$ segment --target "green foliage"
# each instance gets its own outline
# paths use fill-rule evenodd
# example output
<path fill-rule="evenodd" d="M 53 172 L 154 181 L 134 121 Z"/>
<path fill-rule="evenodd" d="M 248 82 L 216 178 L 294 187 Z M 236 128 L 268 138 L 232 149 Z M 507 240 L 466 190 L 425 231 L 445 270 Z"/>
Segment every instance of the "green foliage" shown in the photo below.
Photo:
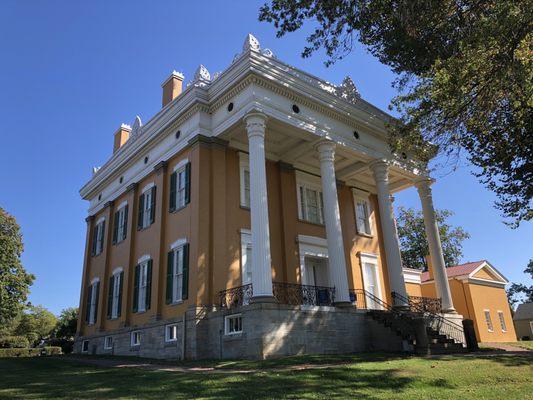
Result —
<path fill-rule="evenodd" d="M 66 339 L 73 339 L 76 333 L 78 316 L 78 308 L 74 307 L 70 307 L 62 310 L 58 320 L 54 336 L 57 338 Z"/>
<path fill-rule="evenodd" d="M 26 304 L 30 286 L 35 278 L 33 275 L 27 273 L 23 267 L 20 259 L 23 249 L 22 237 L 19 226 L 14 217 L 8 214 L 4 209 L 0 207 L 0 327 L 10 323 L 22 310 Z"/>
<path fill-rule="evenodd" d="M 426 257 L 429 253 L 428 244 L 425 232 L 424 220 L 422 212 L 409 208 L 399 207 L 398 212 L 397 227 L 403 262 L 406 267 L 424 270 L 427 269 Z M 444 257 L 446 267 L 455 265 L 459 263 L 462 256 L 462 242 L 471 236 L 460 227 L 453 227 L 446 222 L 449 217 L 454 214 L 448 210 L 435 210 Z"/>
<path fill-rule="evenodd" d="M 54 314 L 53 314 L 42 306 L 31 306 L 27 311 L 23 313 L 16 327 L 13 332 L 17 335 L 25 336 L 32 345 L 37 345 L 41 340 L 49 337 L 56 327 L 57 323 L 57 319 Z"/>
<path fill-rule="evenodd" d="M 29 347 L 29 343 L 28 339 L 24 336 L 3 336 L 5 337 L 0 337 L 0 348 L 25 348 Z"/>
<path fill-rule="evenodd" d="M 58 355 L 62 354 L 60 347 L 54 346 L 48 346 L 41 348 L 6 348 L 4 349 L 0 348 L 0 358 L 23 357 L 34 357 L 43 355 L 45 356 Z"/>
<path fill-rule="evenodd" d="M 462 150 L 466 150 L 470 162 L 477 168 L 475 175 L 499 197 L 496 205 L 514 228 L 522 221 L 533 218 L 533 72 L 533 0 L 486 0 L 482 1 L 434 0 L 326 0 L 273 0 L 261 8 L 259 20 L 274 22 L 278 37 L 301 28 L 306 21 L 314 21 L 314 30 L 307 38 L 309 45 L 302 54 L 305 58 L 322 47 L 326 52 L 328 65 L 340 59 L 353 50 L 357 41 L 361 42 L 373 55 L 399 75 L 396 85 L 399 93 L 390 106 L 401 114 L 401 123 L 391 127 L 391 146 L 394 151 L 408 150 L 425 163 L 437 153 L 448 163 L 456 166 Z"/>
<path fill-rule="evenodd" d="M 512 283 L 507 292 L 508 299 L 512 307 L 518 302 L 533 302 L 533 285 L 527 286 L 523 284 Z M 525 274 L 529 274 L 533 281 L 533 259 L 530 259 L 527 266 L 524 271 Z"/>

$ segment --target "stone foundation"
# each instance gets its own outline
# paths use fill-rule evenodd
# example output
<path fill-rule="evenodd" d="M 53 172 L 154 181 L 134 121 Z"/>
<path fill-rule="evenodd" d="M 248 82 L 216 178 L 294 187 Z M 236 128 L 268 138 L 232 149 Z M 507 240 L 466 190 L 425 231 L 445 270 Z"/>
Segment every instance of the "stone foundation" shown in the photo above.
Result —
<path fill-rule="evenodd" d="M 111 333 L 77 338 L 74 351 L 80 354 L 83 340 L 89 340 L 89 353 L 100 354 L 135 355 L 152 358 L 189 359 L 259 359 L 302 354 L 341 354 L 372 351 L 402 351 L 405 345 L 402 339 L 393 332 L 367 316 L 365 312 L 349 308 L 291 306 L 274 303 L 256 303 L 230 310 L 208 310 L 204 308 L 191 309 L 187 311 L 183 330 L 183 317 L 172 321 L 162 321 L 135 328 L 126 328 Z M 224 326 L 225 316 L 239 314 L 242 318 L 242 333 L 227 335 Z M 170 323 L 178 323 L 178 340 L 171 343 L 165 343 L 165 326 Z M 141 345 L 131 347 L 131 333 L 134 329 L 141 331 Z M 109 350 L 104 349 L 105 336 L 113 336 L 113 348 Z"/>

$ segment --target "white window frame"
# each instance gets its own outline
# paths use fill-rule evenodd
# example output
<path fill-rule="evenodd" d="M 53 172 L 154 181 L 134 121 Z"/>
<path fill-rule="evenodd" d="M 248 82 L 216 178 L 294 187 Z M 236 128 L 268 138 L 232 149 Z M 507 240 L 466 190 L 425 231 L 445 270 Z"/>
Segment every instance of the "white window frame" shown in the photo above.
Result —
<path fill-rule="evenodd" d="M 112 306 L 111 319 L 115 319 L 118 318 L 118 307 L 120 292 L 120 287 L 121 274 L 123 270 L 122 268 L 116 268 L 113 272 L 113 289 Z"/>
<path fill-rule="evenodd" d="M 89 320 L 88 325 L 94 325 L 96 322 L 95 313 L 96 315 L 96 308 L 98 300 L 96 290 L 97 285 L 99 284 L 100 280 L 99 278 L 94 278 L 91 282 L 91 295 L 89 313 Z"/>
<path fill-rule="evenodd" d="M 136 331 L 132 331 L 130 335 L 130 341 L 131 347 L 136 347 L 141 345 L 141 331 L 137 330 Z"/>
<path fill-rule="evenodd" d="M 127 202 L 123 202 L 118 208 L 118 216 L 117 223 L 118 225 L 117 230 L 117 234 L 116 245 L 124 240 L 125 240 L 126 236 L 125 221 L 124 222 L 125 217 L 125 213 L 126 207 L 128 203 Z"/>
<path fill-rule="evenodd" d="M 366 273 L 365 264 L 370 265 L 374 268 L 375 272 L 376 282 L 376 286 L 378 294 L 376 297 L 380 300 L 384 299 L 381 283 L 381 277 L 378 259 L 378 255 L 371 253 L 365 253 L 361 252 L 360 254 L 359 252 L 361 273 L 363 278 L 363 287 L 366 294 L 368 285 L 369 278 Z M 373 309 L 384 309 L 381 303 L 377 302 L 370 298 L 365 298 L 365 300 L 367 307 L 372 306 Z"/>
<path fill-rule="evenodd" d="M 151 223 L 150 218 L 151 220 L 151 207 L 152 201 L 151 203 L 152 193 L 152 187 L 155 185 L 149 185 L 148 189 L 143 190 L 142 195 L 144 197 L 143 202 L 143 216 L 142 227 L 143 229 L 149 227 Z"/>
<path fill-rule="evenodd" d="M 369 193 L 363 192 L 354 188 L 353 192 L 354 208 L 357 235 L 368 236 L 373 236 L 373 225 L 371 216 L 373 212 L 369 196 Z M 361 219 L 364 225 L 364 229 L 360 229 L 359 222 L 360 217 L 359 207 L 358 207 L 361 202 L 363 206 L 365 214 Z"/>
<path fill-rule="evenodd" d="M 488 309 L 483 309 L 485 321 L 487 328 L 488 332 L 494 332 L 494 327 L 490 313 L 490 310 Z M 488 315 L 488 319 L 487 317 Z"/>
<path fill-rule="evenodd" d="M 507 332 L 506 320 L 505 322 L 505 320 L 503 311 L 499 310 L 497 310 L 497 312 L 500 324 L 501 331 L 504 333 Z"/>
<path fill-rule="evenodd" d="M 104 242 L 104 227 L 105 217 L 101 217 L 97 222 L 95 228 L 97 231 L 95 249 L 94 257 L 102 253 L 103 252 Z"/>
<path fill-rule="evenodd" d="M 170 342 L 176 342 L 178 339 L 178 324 L 170 324 L 165 326 L 165 342 L 169 343 Z M 175 336 L 173 339 L 170 334 L 173 331 L 175 335 Z"/>
<path fill-rule="evenodd" d="M 241 284 L 243 285 L 252 284 L 252 272 L 253 274 L 252 265 L 252 244 L 251 231 L 246 229 L 241 229 Z"/>
<path fill-rule="evenodd" d="M 296 171 L 296 182 L 298 209 L 298 216 L 300 220 L 320 225 L 324 225 L 323 196 L 320 178 L 300 171 Z M 308 201 L 307 197 L 308 195 L 307 190 L 314 191 L 318 194 L 316 199 L 317 205 L 318 221 L 309 220 Z"/>
<path fill-rule="evenodd" d="M 186 188 L 187 184 L 186 167 L 190 160 L 187 159 L 182 160 L 174 167 L 173 172 L 176 173 L 176 188 L 175 209 L 177 210 L 186 206 Z"/>
<path fill-rule="evenodd" d="M 186 239 L 181 239 L 172 244 L 171 249 L 174 252 L 173 257 L 173 264 L 172 289 L 172 295 L 171 304 L 178 304 L 183 302 L 183 255 L 184 247 L 187 243 Z"/>
<path fill-rule="evenodd" d="M 250 177 L 249 158 L 248 154 L 240 152 L 239 155 L 239 160 L 240 182 L 240 203 L 241 207 L 250 208 L 251 204 L 250 193 Z M 246 175 L 248 175 L 248 187 L 246 187 Z"/>
<path fill-rule="evenodd" d="M 104 348 L 105 350 L 109 350 L 113 348 L 113 337 L 111 336 L 106 336 L 104 339 Z M 111 343 L 108 343 L 109 342 Z"/>
<path fill-rule="evenodd" d="M 242 334 L 243 330 L 242 318 L 242 314 L 238 313 L 240 314 L 233 314 L 225 316 L 224 321 L 224 327 L 225 335 L 231 336 L 232 335 L 237 335 Z M 240 330 L 235 330 L 231 331 L 230 329 L 231 321 L 234 320 L 239 320 L 240 318 Z"/>
<path fill-rule="evenodd" d="M 84 353 L 88 353 L 89 349 L 89 340 L 84 340 L 82 341 L 82 345 L 81 352 Z"/>
<path fill-rule="evenodd" d="M 138 301 L 138 305 L 137 303 L 139 313 L 146 311 L 146 299 L 148 288 L 147 282 L 148 274 L 148 263 L 150 258 L 143 257 L 139 261 L 139 284 Z"/>

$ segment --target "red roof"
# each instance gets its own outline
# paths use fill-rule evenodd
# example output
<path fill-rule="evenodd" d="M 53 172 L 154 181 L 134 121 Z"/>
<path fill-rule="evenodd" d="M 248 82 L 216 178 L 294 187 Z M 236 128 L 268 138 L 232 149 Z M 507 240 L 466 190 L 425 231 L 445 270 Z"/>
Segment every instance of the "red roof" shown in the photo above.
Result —
<path fill-rule="evenodd" d="M 471 262 L 450 267 L 446 268 L 447 276 L 450 277 L 466 275 L 471 273 L 475 270 L 481 265 L 487 261 L 482 259 L 481 261 Z M 430 280 L 429 276 L 429 272 L 426 271 L 421 274 L 421 281 L 424 282 Z"/>

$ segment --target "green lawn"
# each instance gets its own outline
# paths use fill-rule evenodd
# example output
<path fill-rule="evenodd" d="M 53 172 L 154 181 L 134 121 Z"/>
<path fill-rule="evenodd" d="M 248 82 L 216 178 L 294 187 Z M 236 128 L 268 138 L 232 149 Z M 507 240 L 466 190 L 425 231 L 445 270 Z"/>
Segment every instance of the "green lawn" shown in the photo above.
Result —
<path fill-rule="evenodd" d="M 519 347 L 525 348 L 526 349 L 533 350 L 533 341 L 519 341 L 515 342 L 510 342 L 506 344 L 513 345 Z"/>
<path fill-rule="evenodd" d="M 81 365 L 69 360 L 46 358 L 0 359 L 0 398 L 11 399 L 169 399 L 228 399 L 232 398 L 253 399 L 287 398 L 292 399 L 356 398 L 363 399 L 531 399 L 533 392 L 533 358 L 526 356 L 480 356 L 472 357 L 448 356 L 437 359 L 408 358 L 371 354 L 336 357 L 295 357 L 274 361 L 263 362 L 209 363 L 216 368 L 226 368 L 214 373 L 196 372 L 185 373 L 156 371 L 137 368 L 106 368 Z M 330 363 L 340 363 L 334 367 L 321 369 L 293 370 L 279 370 L 288 366 L 303 363 L 313 364 Z M 250 373 L 237 373 L 227 368 L 255 369 Z"/>

